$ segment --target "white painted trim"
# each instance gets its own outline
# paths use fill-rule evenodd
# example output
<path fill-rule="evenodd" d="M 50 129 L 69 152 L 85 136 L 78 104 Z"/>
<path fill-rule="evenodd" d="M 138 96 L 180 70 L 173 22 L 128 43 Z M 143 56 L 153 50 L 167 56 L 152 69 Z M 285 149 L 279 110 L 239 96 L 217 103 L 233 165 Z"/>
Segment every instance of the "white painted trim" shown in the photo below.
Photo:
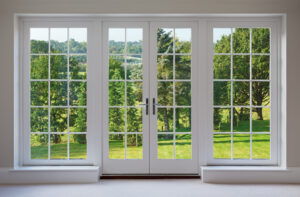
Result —
<path fill-rule="evenodd" d="M 203 183 L 211 183 L 234 184 L 245 184 L 256 183 L 254 184 L 262 183 L 266 184 L 271 183 L 300 183 L 300 168 L 298 167 L 285 168 L 279 167 L 256 167 L 252 166 L 252 167 L 247 166 L 243 167 L 218 166 L 210 167 L 201 167 L 202 172 L 201 177 Z"/>
<path fill-rule="evenodd" d="M 45 166 L 43 167 L 25 167 L 12 169 L 8 168 L 0 168 L 0 184 L 45 184 L 56 183 L 54 184 L 63 183 L 94 183 L 98 182 L 99 178 L 99 167 L 95 166 L 84 167 L 64 166 L 51 167 L 49 166 Z"/>

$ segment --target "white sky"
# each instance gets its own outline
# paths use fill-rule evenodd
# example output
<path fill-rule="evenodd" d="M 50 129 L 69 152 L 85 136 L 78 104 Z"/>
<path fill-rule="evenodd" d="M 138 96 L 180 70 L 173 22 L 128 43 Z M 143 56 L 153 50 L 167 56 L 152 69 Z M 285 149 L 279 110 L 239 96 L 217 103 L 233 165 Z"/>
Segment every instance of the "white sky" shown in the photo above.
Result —
<path fill-rule="evenodd" d="M 231 28 L 214 28 L 213 31 L 213 42 L 215 43 L 222 38 L 223 34 L 224 35 L 226 36 L 231 34 Z M 234 32 L 234 29 L 233 30 Z"/>
<path fill-rule="evenodd" d="M 85 28 L 70 28 L 69 31 L 69 36 L 70 40 L 72 38 L 79 42 L 86 42 L 87 40 L 87 29 Z M 31 28 L 30 31 L 30 39 L 33 40 L 39 40 L 48 41 L 48 28 Z M 50 31 L 51 40 L 55 40 L 61 42 L 63 42 L 67 40 L 67 28 L 51 28 Z"/>

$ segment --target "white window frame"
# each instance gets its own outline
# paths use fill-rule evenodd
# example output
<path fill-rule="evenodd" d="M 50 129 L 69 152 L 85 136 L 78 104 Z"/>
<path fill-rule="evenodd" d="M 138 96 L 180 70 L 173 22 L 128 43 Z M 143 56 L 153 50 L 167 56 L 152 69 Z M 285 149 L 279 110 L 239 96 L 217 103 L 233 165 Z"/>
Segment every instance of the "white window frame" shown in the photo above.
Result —
<path fill-rule="evenodd" d="M 20 151 L 21 153 L 19 159 L 21 165 L 94 165 L 97 160 L 97 155 L 98 151 L 94 151 L 97 147 L 97 138 L 100 136 L 97 133 L 97 118 L 99 118 L 99 114 L 96 110 L 100 104 L 101 100 L 99 100 L 99 90 L 94 88 L 99 82 L 99 78 L 96 73 L 99 73 L 99 67 L 96 66 L 97 60 L 97 55 L 99 52 L 99 47 L 96 41 L 98 39 L 95 33 L 97 26 L 93 20 L 89 19 L 63 19 L 43 18 L 39 19 L 33 18 L 35 19 L 24 19 L 20 24 L 21 28 L 20 35 L 21 44 L 24 48 L 20 48 L 20 54 L 22 54 L 20 65 L 20 81 L 22 81 L 20 91 L 20 107 L 22 112 L 20 138 Z M 59 160 L 43 159 L 31 159 L 30 156 L 30 92 L 30 28 L 87 28 L 87 80 L 86 78 L 87 86 L 87 133 L 87 159 L 63 159 Z M 48 135 L 48 132 L 44 133 Z"/>
<path fill-rule="evenodd" d="M 208 74 L 208 101 L 207 103 L 209 107 L 208 113 L 207 138 L 208 141 L 207 146 L 207 165 L 278 165 L 280 156 L 280 135 L 279 131 L 280 125 L 280 116 L 279 112 L 280 106 L 280 93 L 279 89 L 280 79 L 278 61 L 278 57 L 280 57 L 279 42 L 279 25 L 277 21 L 271 19 L 269 21 L 264 19 L 256 20 L 239 20 L 235 19 L 231 20 L 227 19 L 223 20 L 211 21 L 207 23 L 207 40 Z M 271 103 L 269 107 L 271 112 L 270 117 L 270 159 L 252 159 L 252 139 L 250 136 L 250 159 L 217 159 L 213 158 L 213 80 L 213 57 L 214 53 L 213 44 L 213 28 L 270 28 L 270 97 Z M 231 156 L 233 150 L 232 148 L 233 144 L 231 139 Z M 252 108 L 252 102 L 250 102 L 250 112 Z M 252 119 L 251 112 L 250 113 L 250 119 Z M 231 135 L 235 133 L 232 130 Z M 250 56 L 253 54 L 250 51 Z M 250 78 L 249 82 L 253 81 Z M 249 134 L 252 134 L 251 130 Z"/>
<path fill-rule="evenodd" d="M 19 79 L 15 79 L 15 89 L 17 86 L 16 103 L 15 101 L 17 115 L 15 117 L 16 122 L 15 139 L 16 146 L 15 153 L 15 164 L 20 166 L 25 165 L 100 165 L 103 160 L 102 146 L 103 125 L 103 111 L 100 110 L 104 106 L 103 83 L 104 85 L 103 72 L 104 67 L 102 57 L 102 26 L 104 21 L 126 22 L 183 21 L 196 21 L 198 29 L 198 40 L 196 44 L 198 49 L 198 60 L 196 73 L 192 73 L 198 76 L 195 80 L 198 85 L 199 92 L 194 92 L 199 99 L 193 111 L 196 111 L 197 123 L 197 128 L 193 131 L 198 133 L 198 141 L 199 167 L 202 165 L 280 165 L 282 157 L 286 154 L 282 152 L 281 147 L 285 145 L 284 137 L 286 131 L 281 127 L 284 122 L 281 118 L 286 114 L 281 111 L 285 109 L 285 105 L 281 101 L 281 96 L 285 89 L 281 91 L 280 87 L 285 84 L 281 80 L 281 71 L 282 69 L 281 54 L 285 52 L 281 47 L 282 27 L 281 25 L 282 15 L 233 15 L 197 14 L 189 15 L 185 14 L 181 15 L 145 15 L 141 14 L 131 15 L 117 15 L 68 15 L 64 16 L 58 15 L 19 15 L 18 38 L 17 50 L 19 55 L 15 75 Z M 29 77 L 28 73 L 29 69 L 29 44 L 25 42 L 29 40 L 28 27 L 88 27 L 88 76 L 87 83 L 88 133 L 87 160 L 30 160 L 29 156 L 30 148 L 29 140 L 26 143 L 26 124 L 30 124 L 29 119 L 28 106 L 25 105 L 29 97 L 28 87 Z M 212 55 L 213 27 L 260 27 L 271 27 L 271 34 L 273 34 L 271 44 L 272 57 L 271 64 L 272 93 L 271 94 L 273 108 L 271 118 L 272 135 L 271 150 L 272 160 L 231 160 L 213 159 L 213 146 L 212 142 L 213 126 L 213 84 Z"/>

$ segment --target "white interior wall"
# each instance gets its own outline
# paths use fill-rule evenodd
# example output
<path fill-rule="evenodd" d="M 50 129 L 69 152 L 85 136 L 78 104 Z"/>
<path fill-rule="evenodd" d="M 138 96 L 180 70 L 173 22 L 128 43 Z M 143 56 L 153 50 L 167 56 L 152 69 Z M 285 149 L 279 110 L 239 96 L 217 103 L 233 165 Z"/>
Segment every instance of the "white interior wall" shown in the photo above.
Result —
<path fill-rule="evenodd" d="M 89 14 L 112 13 L 211 13 L 287 13 L 287 116 L 287 167 L 300 167 L 300 158 L 299 154 L 300 146 L 300 131 L 298 122 L 300 109 L 300 89 L 297 80 L 300 73 L 300 66 L 298 61 L 300 41 L 299 37 L 300 27 L 300 1 L 298 0 L 83 0 L 0 0 L 0 7 L 0 82 L 0 167 L 13 167 L 14 157 L 14 131 L 14 88 L 14 13 L 84 13 Z"/>

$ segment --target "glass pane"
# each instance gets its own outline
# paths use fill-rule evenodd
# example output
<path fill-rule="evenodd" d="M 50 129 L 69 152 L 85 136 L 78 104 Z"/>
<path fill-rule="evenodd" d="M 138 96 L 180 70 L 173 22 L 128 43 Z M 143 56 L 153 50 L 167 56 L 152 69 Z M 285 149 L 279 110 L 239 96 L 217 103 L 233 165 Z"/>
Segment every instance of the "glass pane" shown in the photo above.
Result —
<path fill-rule="evenodd" d="M 248 55 L 234 55 L 233 58 L 233 78 L 236 79 L 250 79 L 250 56 Z"/>
<path fill-rule="evenodd" d="M 157 131 L 160 132 L 173 132 L 173 108 L 157 108 Z"/>
<path fill-rule="evenodd" d="M 253 55 L 252 58 L 252 78 L 255 79 L 269 79 L 270 75 L 270 56 L 264 55 Z"/>
<path fill-rule="evenodd" d="M 31 82 L 31 105 L 34 106 L 43 106 L 48 105 L 48 82 Z"/>
<path fill-rule="evenodd" d="M 233 158 L 236 159 L 249 159 L 250 157 L 250 135 L 248 134 L 234 134 L 233 137 Z"/>
<path fill-rule="evenodd" d="M 175 75 L 176 79 L 191 79 L 191 56 L 187 55 L 178 55 L 180 56 L 175 56 Z"/>
<path fill-rule="evenodd" d="M 191 108 L 176 108 L 176 132 L 191 132 Z"/>
<path fill-rule="evenodd" d="M 72 132 L 86 132 L 87 130 L 87 109 L 85 108 L 70 108 L 69 115 L 69 131 Z"/>
<path fill-rule="evenodd" d="M 51 136 L 50 153 L 51 151 L 50 158 L 53 159 L 67 159 L 67 144 L 68 138 L 67 134 L 53 134 L 49 136 Z"/>
<path fill-rule="evenodd" d="M 176 159 L 191 159 L 192 157 L 192 152 L 191 139 L 191 135 L 189 134 L 183 134 L 181 135 L 176 135 Z"/>
<path fill-rule="evenodd" d="M 31 55 L 31 79 L 48 79 L 48 56 L 44 55 L 39 55 L 41 56 L 35 55 Z"/>
<path fill-rule="evenodd" d="M 235 107 L 234 109 L 233 107 L 233 131 L 238 132 L 250 132 L 250 109 L 248 108 L 239 107 Z"/>
<path fill-rule="evenodd" d="M 158 153 L 158 159 L 172 159 L 174 158 L 173 151 L 174 153 L 173 138 L 173 134 L 159 134 L 158 137 L 158 150 L 157 155 Z"/>
<path fill-rule="evenodd" d="M 50 28 L 50 45 L 51 53 L 67 53 L 67 28 Z"/>
<path fill-rule="evenodd" d="M 67 109 L 65 108 L 51 108 L 50 113 L 50 131 L 53 132 L 67 132 Z"/>
<path fill-rule="evenodd" d="M 125 77 L 125 72 L 124 68 L 125 60 L 123 55 L 112 55 L 110 56 L 109 57 L 109 79 L 114 79 L 118 80 L 126 78 Z"/>
<path fill-rule="evenodd" d="M 127 137 L 127 159 L 143 159 L 143 147 L 142 143 L 143 143 L 142 139 L 142 135 L 140 134 L 128 134 Z"/>
<path fill-rule="evenodd" d="M 48 54 L 49 47 L 48 43 L 49 39 L 49 29 L 47 28 L 30 28 L 30 39 L 31 49 L 31 53 L 41 53 Z"/>
<path fill-rule="evenodd" d="M 173 53 L 173 43 L 174 33 L 174 29 L 168 28 L 158 28 L 157 33 L 157 43 L 158 53 Z"/>
<path fill-rule="evenodd" d="M 230 105 L 230 93 L 231 91 L 230 82 L 222 82 L 217 81 L 219 82 L 214 82 L 213 92 L 214 98 L 214 105 L 224 106 L 229 105 Z"/>
<path fill-rule="evenodd" d="M 214 28 L 213 31 L 213 36 L 214 52 L 217 53 L 230 53 L 231 51 L 231 45 L 230 47 L 231 39 L 231 29 L 229 28 Z"/>
<path fill-rule="evenodd" d="M 135 29 L 130 28 L 126 29 L 126 40 L 127 44 L 126 49 L 127 47 L 127 53 L 132 54 L 140 54 L 142 53 L 143 35 L 143 29 L 139 28 Z"/>
<path fill-rule="evenodd" d="M 87 51 L 87 28 L 70 28 L 69 31 L 69 49 L 70 53 L 86 53 Z"/>
<path fill-rule="evenodd" d="M 125 138 L 124 134 L 111 134 L 113 135 L 109 135 L 109 159 L 125 159 Z"/>
<path fill-rule="evenodd" d="M 270 132 L 270 108 L 252 108 L 252 131 L 255 132 Z"/>
<path fill-rule="evenodd" d="M 213 65 L 214 79 L 230 79 L 231 63 L 231 56 L 229 55 L 215 55 L 213 58 Z"/>
<path fill-rule="evenodd" d="M 255 53 L 270 53 L 270 29 L 268 28 L 253 28 L 252 31 L 252 52 Z"/>
<path fill-rule="evenodd" d="M 70 79 L 86 79 L 87 77 L 87 56 L 83 55 L 71 55 L 69 59 L 69 69 Z"/>
<path fill-rule="evenodd" d="M 126 51 L 124 51 L 125 47 L 125 29 L 123 28 L 109 28 L 109 53 L 116 54 L 122 54 Z"/>
<path fill-rule="evenodd" d="M 214 108 L 214 112 L 213 116 L 214 120 L 214 132 L 231 132 L 231 109 L 229 108 Z"/>
<path fill-rule="evenodd" d="M 124 99 L 125 91 L 125 82 L 109 82 L 109 105 L 112 106 L 124 106 L 125 104 L 125 97 Z"/>
<path fill-rule="evenodd" d="M 158 55 L 157 58 L 157 79 L 173 79 L 173 56 L 171 55 Z"/>
<path fill-rule="evenodd" d="M 269 106 L 270 104 L 270 89 L 269 82 L 252 82 L 252 105 L 257 106 Z"/>
<path fill-rule="evenodd" d="M 158 82 L 158 104 L 159 104 L 163 106 L 172 106 L 173 104 L 173 82 Z"/>
<path fill-rule="evenodd" d="M 31 134 L 31 159 L 48 159 L 48 134 Z"/>
<path fill-rule="evenodd" d="M 48 130 L 48 108 L 31 108 L 30 120 L 31 124 L 31 132 L 47 132 Z"/>
<path fill-rule="evenodd" d="M 214 134 L 213 137 L 213 144 L 214 142 L 213 149 L 213 158 L 216 159 L 230 159 L 231 157 L 231 135 L 229 134 L 224 135 L 222 134 Z"/>
<path fill-rule="evenodd" d="M 131 56 L 127 56 L 126 58 L 127 63 L 126 68 L 127 66 L 127 79 L 134 80 L 139 80 L 143 79 L 143 72 L 142 57 L 138 55 L 133 55 Z"/>
<path fill-rule="evenodd" d="M 69 92 L 70 96 L 70 102 L 69 100 L 70 105 L 75 106 L 86 106 L 87 104 L 87 83 L 85 82 L 70 82 Z"/>
<path fill-rule="evenodd" d="M 109 108 L 109 132 L 125 132 L 125 119 L 124 121 L 125 113 L 124 108 Z"/>
<path fill-rule="evenodd" d="M 233 29 L 233 53 L 250 53 L 250 30 L 247 28 L 237 28 Z"/>
<path fill-rule="evenodd" d="M 255 159 L 270 159 L 270 135 L 253 134 L 252 137 L 252 158 Z"/>
<path fill-rule="evenodd" d="M 142 116 L 142 108 L 127 108 L 127 132 L 142 132 L 143 125 Z"/>
<path fill-rule="evenodd" d="M 250 89 L 249 82 L 233 82 L 233 104 L 236 105 L 249 105 L 250 97 Z"/>
<path fill-rule="evenodd" d="M 176 29 L 175 30 L 175 52 L 178 53 L 191 53 L 191 29 L 188 29 L 178 28 Z"/>
<path fill-rule="evenodd" d="M 67 82 L 60 82 L 56 81 L 54 82 L 50 82 L 50 88 L 51 105 L 56 106 L 66 106 L 67 104 Z"/>
<path fill-rule="evenodd" d="M 67 56 L 63 55 L 51 55 L 50 62 L 50 69 L 51 79 L 67 79 Z"/>
<path fill-rule="evenodd" d="M 127 105 L 130 106 L 138 106 L 142 103 L 143 99 L 143 82 L 127 82 Z"/>
<path fill-rule="evenodd" d="M 175 97 L 176 105 L 179 106 L 191 106 L 191 82 L 175 82 Z"/>
<path fill-rule="evenodd" d="M 86 135 L 84 134 L 75 134 L 73 135 L 69 135 L 70 147 L 70 159 L 86 159 L 87 157 L 87 142 Z"/>

